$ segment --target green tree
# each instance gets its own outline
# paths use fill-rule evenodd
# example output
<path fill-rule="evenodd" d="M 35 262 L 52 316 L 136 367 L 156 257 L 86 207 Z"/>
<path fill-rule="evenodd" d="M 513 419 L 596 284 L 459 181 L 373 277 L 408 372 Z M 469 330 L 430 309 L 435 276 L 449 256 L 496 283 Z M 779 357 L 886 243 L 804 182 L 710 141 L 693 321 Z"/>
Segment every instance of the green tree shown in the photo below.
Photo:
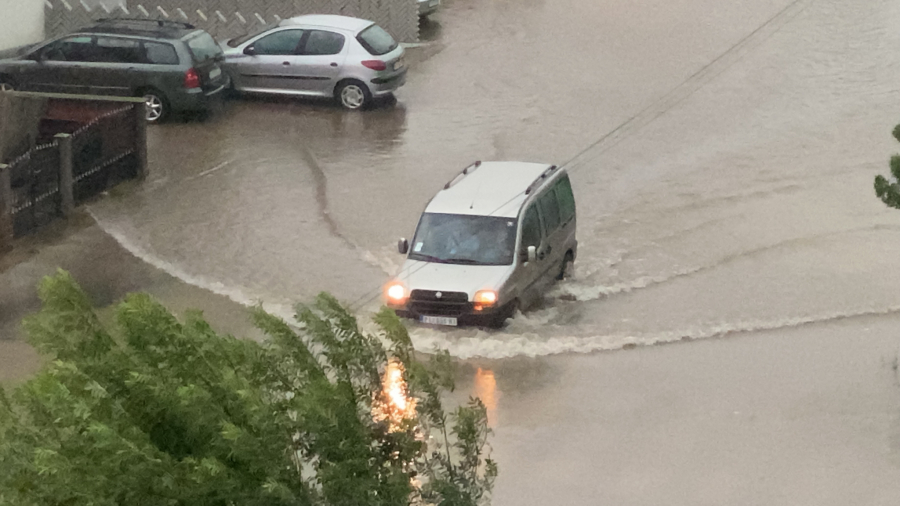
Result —
<path fill-rule="evenodd" d="M 117 308 L 113 323 L 100 320 L 85 294 L 67 273 L 61 271 L 40 285 L 43 309 L 24 323 L 31 343 L 53 360 L 34 378 L 11 393 L 0 390 L 0 506 L 91 505 L 277 506 L 282 505 L 397 505 L 416 504 L 475 505 L 487 502 L 498 467 L 486 456 L 488 432 L 485 407 L 477 398 L 447 415 L 440 396 L 454 386 L 449 354 L 436 352 L 427 364 L 418 361 L 405 326 L 387 309 L 376 315 L 377 334 L 363 333 L 354 317 L 331 296 L 320 295 L 313 306 L 297 306 L 299 330 L 256 307 L 250 317 L 270 337 L 264 344 L 216 334 L 197 312 L 180 321 L 146 294 L 129 295 Z M 387 391 L 382 381 L 388 373 L 402 380 Z"/>
<path fill-rule="evenodd" d="M 892 183 L 886 178 L 881 175 L 876 176 L 874 184 L 876 194 L 884 203 L 890 207 L 900 209 L 900 179 L 900 155 L 894 154 L 890 160 L 890 169 L 894 182 Z M 894 138 L 900 142 L 900 125 L 897 125 L 893 131 Z"/>

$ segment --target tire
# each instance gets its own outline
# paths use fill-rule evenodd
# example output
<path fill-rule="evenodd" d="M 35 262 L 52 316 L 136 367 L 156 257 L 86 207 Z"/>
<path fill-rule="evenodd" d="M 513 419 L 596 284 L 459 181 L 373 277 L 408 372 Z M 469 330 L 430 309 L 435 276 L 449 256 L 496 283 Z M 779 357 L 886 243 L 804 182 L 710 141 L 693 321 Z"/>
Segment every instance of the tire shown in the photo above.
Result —
<path fill-rule="evenodd" d="M 503 327 L 507 319 L 511 318 L 516 312 L 520 308 L 520 304 L 518 298 L 505 306 L 496 314 L 488 317 L 486 324 L 488 328 L 498 329 Z"/>
<path fill-rule="evenodd" d="M 15 83 L 12 79 L 6 76 L 0 76 L 0 91 L 15 91 L 16 88 Z"/>
<path fill-rule="evenodd" d="M 146 119 L 148 123 L 159 123 L 165 120 L 171 113 L 169 103 L 164 94 L 154 89 L 144 89 L 136 95 L 144 97 L 146 106 Z"/>
<path fill-rule="evenodd" d="M 357 110 L 362 109 L 368 105 L 372 100 L 372 95 L 368 88 L 364 83 L 354 80 L 349 80 L 341 83 L 337 86 L 335 93 L 335 97 L 338 102 L 343 107 L 350 110 Z"/>
<path fill-rule="evenodd" d="M 564 258 L 558 274 L 556 278 L 558 280 L 563 280 L 571 277 L 574 270 L 574 257 L 571 251 L 566 253 Z"/>

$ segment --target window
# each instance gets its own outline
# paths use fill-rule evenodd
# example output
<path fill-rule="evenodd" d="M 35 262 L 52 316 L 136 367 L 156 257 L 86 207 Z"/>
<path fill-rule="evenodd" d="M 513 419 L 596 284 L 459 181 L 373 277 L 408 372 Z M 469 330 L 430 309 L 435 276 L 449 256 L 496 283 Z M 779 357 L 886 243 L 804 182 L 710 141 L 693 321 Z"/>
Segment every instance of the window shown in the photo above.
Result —
<path fill-rule="evenodd" d="M 102 36 L 97 38 L 96 49 L 96 55 L 93 61 L 115 63 L 141 63 L 143 59 L 141 56 L 140 43 L 136 40 Z"/>
<path fill-rule="evenodd" d="M 318 30 L 312 30 L 305 44 L 303 54 L 308 55 L 332 55 L 339 54 L 343 47 L 345 39 L 343 35 L 333 32 Z"/>
<path fill-rule="evenodd" d="M 180 62 L 174 47 L 168 44 L 151 42 L 144 42 L 146 61 L 152 64 L 157 64 L 174 65 Z"/>
<path fill-rule="evenodd" d="M 253 43 L 252 46 L 258 55 L 292 55 L 297 54 L 298 47 L 304 32 L 301 30 L 284 30 L 266 36 Z"/>
<path fill-rule="evenodd" d="M 194 57 L 195 62 L 201 62 L 218 57 L 222 54 L 221 48 L 217 44 L 210 34 L 203 32 L 187 41 L 188 46 Z"/>
<path fill-rule="evenodd" d="M 552 189 L 539 198 L 539 203 L 544 220 L 545 230 L 548 235 L 560 225 L 560 210 L 555 191 Z"/>
<path fill-rule="evenodd" d="M 409 258 L 429 262 L 474 265 L 509 265 L 513 263 L 516 237 L 516 220 L 513 218 L 435 213 L 424 213 L 417 228 Z"/>
<path fill-rule="evenodd" d="M 244 34 L 240 36 L 231 39 L 227 42 L 227 46 L 235 48 L 248 41 L 249 40 L 254 38 L 273 29 L 277 28 L 278 24 L 274 23 L 266 26 L 256 31 L 249 33 Z"/>
<path fill-rule="evenodd" d="M 92 38 L 89 36 L 77 36 L 61 40 L 46 47 L 42 54 L 42 59 L 54 61 L 74 61 L 78 62 L 91 61 L 93 50 Z"/>
<path fill-rule="evenodd" d="M 373 55 L 382 55 L 393 51 L 398 45 L 391 35 L 378 25 L 372 25 L 358 34 L 357 39 L 366 50 Z"/>
<path fill-rule="evenodd" d="M 541 242 L 540 220 L 535 206 L 532 206 L 526 211 L 522 226 L 522 242 L 521 244 L 523 252 L 526 251 L 529 246 L 539 247 Z"/>
<path fill-rule="evenodd" d="M 560 213 L 560 217 L 563 222 L 569 221 L 575 214 L 575 202 L 570 181 L 567 175 L 564 175 L 556 185 L 556 189 L 559 205 Z"/>

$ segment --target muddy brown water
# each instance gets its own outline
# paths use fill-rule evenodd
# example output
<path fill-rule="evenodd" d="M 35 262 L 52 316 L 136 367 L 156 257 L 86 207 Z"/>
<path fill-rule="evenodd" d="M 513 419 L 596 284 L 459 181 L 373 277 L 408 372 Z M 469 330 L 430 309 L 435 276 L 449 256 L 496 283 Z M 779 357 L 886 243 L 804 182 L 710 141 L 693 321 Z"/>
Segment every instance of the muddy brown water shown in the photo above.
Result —
<path fill-rule="evenodd" d="M 289 317 L 291 304 L 326 290 L 368 312 L 378 308 L 377 290 L 401 265 L 395 239 L 410 235 L 424 205 L 445 181 L 473 160 L 510 159 L 564 163 L 570 170 L 578 204 L 579 250 L 575 278 L 558 285 L 541 309 L 516 317 L 501 331 L 412 327 L 418 349 L 442 346 L 467 362 L 462 391 L 487 398 L 502 467 L 496 504 L 596 503 L 623 504 L 697 504 L 896 504 L 900 494 L 900 434 L 895 372 L 900 240 L 900 215 L 875 200 L 872 182 L 898 147 L 889 132 L 900 119 L 900 4 L 887 0 L 646 1 L 449 0 L 425 27 L 426 46 L 410 50 L 415 64 L 396 100 L 357 115 L 323 102 L 251 98 L 232 100 L 205 122 L 178 122 L 150 128 L 151 176 L 141 187 L 112 196 L 87 208 L 99 225 L 82 244 L 106 244 L 108 276 L 82 270 L 110 300 L 127 289 L 148 286 L 178 305 L 205 304 L 224 319 L 240 306 L 262 300 L 276 313 Z M 55 262 L 52 255 L 1 273 L 5 286 L 24 291 Z M 0 352 L 29 358 L 27 348 L 3 342 Z M 112 281 L 124 272 L 144 272 L 132 284 Z M 670 341 L 678 345 L 593 354 Z M 5 359 L 6 376 L 14 375 L 19 359 Z"/>
<path fill-rule="evenodd" d="M 425 202 L 459 169 L 475 159 L 514 159 L 568 163 L 578 202 L 580 252 L 575 279 L 559 286 L 542 310 L 518 317 L 502 332 L 418 328 L 414 334 L 421 347 L 444 346 L 459 357 L 494 357 L 615 349 L 625 345 L 703 338 L 732 332 L 782 328 L 861 315 L 891 313 L 900 308 L 900 271 L 891 268 L 900 239 L 897 216 L 872 197 L 872 180 L 896 145 L 889 134 L 897 118 L 896 7 L 888 1 L 866 1 L 866 8 L 830 0 L 769 1 L 737 6 L 702 0 L 634 4 L 617 2 L 469 2 L 451 1 L 426 29 L 428 57 L 416 63 L 396 100 L 361 114 L 349 114 L 325 102 L 251 98 L 226 102 L 224 110 L 205 123 L 177 123 L 151 129 L 152 175 L 140 191 L 101 202 L 90 209 L 102 227 L 135 254 L 178 277 L 241 302 L 262 300 L 287 315 L 291 301 L 307 300 L 323 289 L 369 310 L 377 308 L 379 288 L 402 262 L 394 247 L 397 237 L 410 236 Z"/>

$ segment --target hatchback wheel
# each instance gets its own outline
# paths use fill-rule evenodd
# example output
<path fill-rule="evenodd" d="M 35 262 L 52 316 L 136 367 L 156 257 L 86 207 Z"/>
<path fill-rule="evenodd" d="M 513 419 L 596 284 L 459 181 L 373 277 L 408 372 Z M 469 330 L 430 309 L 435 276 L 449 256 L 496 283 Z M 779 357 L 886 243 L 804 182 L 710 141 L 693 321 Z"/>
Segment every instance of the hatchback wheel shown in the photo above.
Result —
<path fill-rule="evenodd" d="M 341 84 L 338 88 L 336 95 L 342 106 L 348 109 L 354 110 L 362 108 L 369 103 L 371 99 L 371 95 L 367 87 L 363 83 L 356 81 L 349 81 Z"/>
<path fill-rule="evenodd" d="M 143 93 L 146 109 L 146 120 L 151 123 L 161 122 L 169 114 L 169 107 L 166 98 L 160 93 L 154 90 L 150 90 Z"/>

